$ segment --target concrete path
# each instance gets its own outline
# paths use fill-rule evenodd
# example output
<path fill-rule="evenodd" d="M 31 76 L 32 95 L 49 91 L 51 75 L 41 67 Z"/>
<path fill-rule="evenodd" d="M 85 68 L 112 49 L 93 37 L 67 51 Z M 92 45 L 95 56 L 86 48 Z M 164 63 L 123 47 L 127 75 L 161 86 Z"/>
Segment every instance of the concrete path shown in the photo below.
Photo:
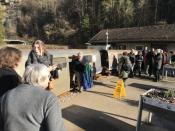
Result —
<path fill-rule="evenodd" d="M 94 87 L 88 91 L 84 91 L 81 93 L 72 93 L 61 97 L 60 100 L 64 121 L 68 131 L 135 131 L 136 124 L 137 120 L 138 108 L 139 96 L 148 90 L 152 88 L 175 88 L 175 83 L 169 82 L 160 82 L 158 83 L 153 81 L 146 78 L 138 79 L 140 78 L 128 79 L 126 89 L 126 93 L 127 95 L 125 99 L 121 100 L 115 99 L 113 95 L 118 78 L 113 76 L 106 77 L 102 75 L 98 80 L 94 81 Z M 146 124 L 148 116 L 148 112 L 144 111 L 142 118 L 143 123 L 141 126 L 141 131 L 169 131 L 153 124 Z"/>

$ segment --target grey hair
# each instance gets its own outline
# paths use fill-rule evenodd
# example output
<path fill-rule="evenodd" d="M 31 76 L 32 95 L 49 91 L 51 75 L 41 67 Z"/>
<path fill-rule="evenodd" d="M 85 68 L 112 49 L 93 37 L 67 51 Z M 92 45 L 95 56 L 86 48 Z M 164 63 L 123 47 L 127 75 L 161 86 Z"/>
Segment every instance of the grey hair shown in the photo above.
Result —
<path fill-rule="evenodd" d="M 42 64 L 32 64 L 28 66 L 27 67 L 24 73 L 23 78 L 23 82 L 27 84 L 29 84 L 35 86 L 43 86 L 42 82 L 43 84 L 48 78 L 50 74 L 47 66 L 46 66 Z M 45 88 L 44 86 L 43 88 Z"/>

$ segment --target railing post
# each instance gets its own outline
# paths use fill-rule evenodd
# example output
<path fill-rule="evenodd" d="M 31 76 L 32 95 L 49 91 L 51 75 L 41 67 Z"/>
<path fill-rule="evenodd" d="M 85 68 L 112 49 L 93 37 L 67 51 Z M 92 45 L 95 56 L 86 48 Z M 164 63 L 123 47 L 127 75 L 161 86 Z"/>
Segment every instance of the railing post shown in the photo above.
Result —
<path fill-rule="evenodd" d="M 142 115 L 143 103 L 143 99 L 141 94 L 139 104 L 139 109 L 138 113 L 137 122 L 136 131 L 140 131 L 141 121 Z"/>

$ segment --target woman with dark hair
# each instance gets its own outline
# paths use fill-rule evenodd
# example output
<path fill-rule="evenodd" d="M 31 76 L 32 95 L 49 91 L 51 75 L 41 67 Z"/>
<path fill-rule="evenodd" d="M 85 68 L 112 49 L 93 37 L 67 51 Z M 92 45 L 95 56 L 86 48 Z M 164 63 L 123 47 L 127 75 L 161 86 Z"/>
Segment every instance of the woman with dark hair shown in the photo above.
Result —
<path fill-rule="evenodd" d="M 52 89 L 54 88 L 53 83 L 54 79 L 58 78 L 58 71 L 54 69 L 58 68 L 54 65 L 53 64 L 53 56 L 47 52 L 45 46 L 44 42 L 40 40 L 36 40 L 32 45 L 32 49 L 28 56 L 28 58 L 25 65 L 26 67 L 31 64 L 35 64 L 38 63 L 46 65 L 49 69 L 51 74 L 50 83 L 48 87 L 48 89 Z"/>
<path fill-rule="evenodd" d="M 21 83 L 21 78 L 17 73 L 16 71 L 15 71 L 19 64 L 21 59 L 21 55 L 22 55 L 21 51 L 15 48 L 11 47 L 5 47 L 0 49 L 0 86 L 1 84 L 0 89 L 0 97 L 6 92 L 9 90 L 14 88 Z"/>

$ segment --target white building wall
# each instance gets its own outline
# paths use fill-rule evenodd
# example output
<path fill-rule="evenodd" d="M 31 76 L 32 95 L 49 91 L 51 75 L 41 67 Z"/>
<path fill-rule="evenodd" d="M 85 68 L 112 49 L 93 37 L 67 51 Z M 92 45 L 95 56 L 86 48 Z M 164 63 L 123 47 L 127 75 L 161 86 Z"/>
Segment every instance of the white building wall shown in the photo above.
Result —
<path fill-rule="evenodd" d="M 144 47 L 148 47 L 149 50 L 151 48 L 150 44 L 151 45 L 150 43 L 128 43 L 127 46 L 128 49 L 136 49 L 136 47 L 141 46 L 139 47 L 143 47 L 144 50 Z"/>

